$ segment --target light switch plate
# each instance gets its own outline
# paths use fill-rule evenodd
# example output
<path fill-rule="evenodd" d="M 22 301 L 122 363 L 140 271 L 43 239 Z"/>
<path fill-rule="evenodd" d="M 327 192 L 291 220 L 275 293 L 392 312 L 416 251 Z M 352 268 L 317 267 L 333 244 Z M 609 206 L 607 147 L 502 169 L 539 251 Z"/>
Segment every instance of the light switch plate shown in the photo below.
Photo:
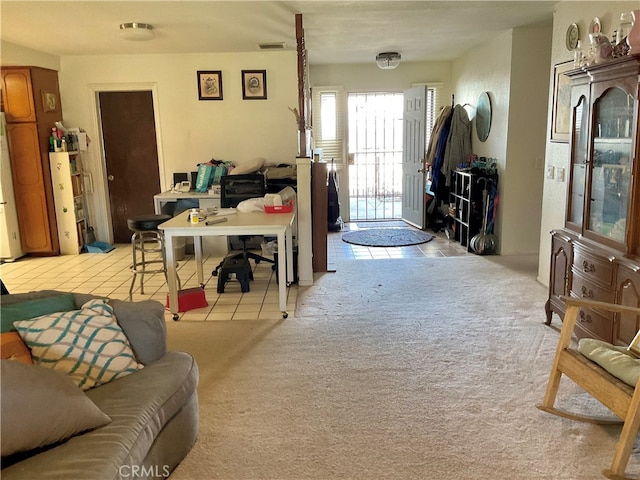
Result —
<path fill-rule="evenodd" d="M 565 168 L 563 167 L 561 167 L 557 169 L 557 173 L 556 178 L 559 182 L 564 182 L 565 180 Z"/>
<path fill-rule="evenodd" d="M 551 165 L 552 166 L 547 166 L 546 171 L 546 178 L 549 179 L 554 179 L 555 173 L 555 167 Z"/>

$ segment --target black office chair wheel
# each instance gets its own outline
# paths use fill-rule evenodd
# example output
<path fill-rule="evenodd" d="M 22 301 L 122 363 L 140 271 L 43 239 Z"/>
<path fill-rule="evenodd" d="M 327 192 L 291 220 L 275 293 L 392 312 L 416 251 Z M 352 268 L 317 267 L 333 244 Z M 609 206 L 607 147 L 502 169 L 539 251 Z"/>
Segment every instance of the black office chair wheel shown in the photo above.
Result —
<path fill-rule="evenodd" d="M 282 311 L 282 318 L 284 319 L 288 318 L 288 312 L 284 311 L 283 313 Z"/>
<path fill-rule="evenodd" d="M 175 321 L 178 321 L 179 319 L 179 315 L 177 314 L 173 314 L 172 318 L 174 322 Z"/>

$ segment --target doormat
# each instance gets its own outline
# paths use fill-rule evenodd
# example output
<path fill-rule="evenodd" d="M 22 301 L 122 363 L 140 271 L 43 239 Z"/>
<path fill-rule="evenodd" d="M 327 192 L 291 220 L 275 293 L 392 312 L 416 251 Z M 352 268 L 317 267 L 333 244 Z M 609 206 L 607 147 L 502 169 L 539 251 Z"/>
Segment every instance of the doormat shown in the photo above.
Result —
<path fill-rule="evenodd" d="M 376 247 L 399 247 L 420 244 L 428 242 L 435 237 L 428 233 L 422 231 L 405 228 L 373 228 L 371 229 L 359 230 L 343 234 L 342 240 L 347 243 L 358 245 Z"/>

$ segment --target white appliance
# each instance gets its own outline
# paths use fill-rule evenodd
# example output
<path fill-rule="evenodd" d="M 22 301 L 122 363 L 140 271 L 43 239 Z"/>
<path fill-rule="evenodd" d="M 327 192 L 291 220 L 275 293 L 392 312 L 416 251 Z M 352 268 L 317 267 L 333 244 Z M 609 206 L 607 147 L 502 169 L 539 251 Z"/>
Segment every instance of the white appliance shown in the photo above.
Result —
<path fill-rule="evenodd" d="M 0 111 L 0 224 L 0 260 L 5 261 L 13 261 L 24 255 L 21 246 L 17 212 L 13 187 L 7 135 L 5 114 Z"/>

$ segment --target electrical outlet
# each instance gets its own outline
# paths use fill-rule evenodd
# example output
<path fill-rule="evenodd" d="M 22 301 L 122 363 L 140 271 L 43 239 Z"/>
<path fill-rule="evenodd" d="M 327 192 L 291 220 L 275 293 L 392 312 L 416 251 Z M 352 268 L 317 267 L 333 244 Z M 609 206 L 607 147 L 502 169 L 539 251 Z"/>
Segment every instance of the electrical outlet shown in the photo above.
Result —
<path fill-rule="evenodd" d="M 554 179 L 555 173 L 555 167 L 551 165 L 546 168 L 546 178 L 549 179 Z"/>

